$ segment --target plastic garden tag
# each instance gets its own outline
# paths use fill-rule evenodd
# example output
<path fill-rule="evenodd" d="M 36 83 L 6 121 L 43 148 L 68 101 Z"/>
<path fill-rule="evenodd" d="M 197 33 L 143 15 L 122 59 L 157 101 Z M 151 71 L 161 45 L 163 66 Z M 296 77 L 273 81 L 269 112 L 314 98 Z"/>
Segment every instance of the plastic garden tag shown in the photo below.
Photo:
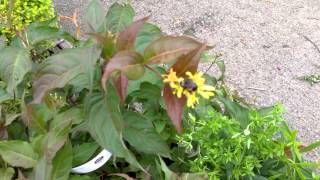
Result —
<path fill-rule="evenodd" d="M 70 170 L 74 173 L 81 174 L 89 173 L 96 170 L 105 164 L 110 158 L 112 154 L 108 151 L 106 150 L 102 150 L 99 154 L 89 161 L 88 162 L 76 167 L 72 168 L 72 170 Z"/>

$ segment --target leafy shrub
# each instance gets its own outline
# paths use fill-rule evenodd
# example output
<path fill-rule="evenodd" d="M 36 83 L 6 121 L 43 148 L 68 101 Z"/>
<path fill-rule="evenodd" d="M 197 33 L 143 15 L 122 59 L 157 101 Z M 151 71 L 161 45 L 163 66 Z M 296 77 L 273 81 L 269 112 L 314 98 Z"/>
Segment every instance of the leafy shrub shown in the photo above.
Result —
<path fill-rule="evenodd" d="M 223 81 L 224 64 L 221 60 L 205 54 L 211 47 L 192 38 L 184 36 L 172 36 L 163 34 L 157 26 L 147 22 L 148 17 L 134 21 L 134 11 L 129 4 L 113 4 L 106 14 L 98 0 L 93 0 L 89 6 L 85 16 L 90 29 L 84 30 L 90 37 L 86 40 L 79 40 L 51 24 L 54 20 L 38 23 L 33 23 L 9 44 L 0 44 L 0 99 L 1 105 L 0 140 L 0 176 L 9 179 L 17 175 L 21 180 L 26 176 L 30 179 L 42 180 L 47 179 L 119 179 L 114 176 L 131 177 L 139 179 L 179 179 L 207 179 L 212 169 L 204 169 L 196 164 L 190 163 L 191 159 L 200 159 L 204 152 L 193 156 L 185 152 L 186 148 L 178 145 L 177 131 L 182 134 L 184 127 L 191 127 L 187 114 L 190 113 L 201 121 L 206 120 L 207 114 L 199 113 L 197 108 L 204 110 L 208 106 L 216 109 L 217 113 L 222 112 L 229 116 L 229 123 L 235 123 L 234 131 L 247 127 L 250 122 L 246 108 L 234 103 L 236 99 L 226 91 Z M 102 148 L 112 152 L 114 158 L 98 170 L 86 175 L 70 175 L 71 168 L 87 161 Z M 64 39 L 72 44 L 73 48 L 57 49 L 45 58 L 38 55 L 37 45 L 47 41 Z M 221 72 L 220 76 L 214 77 L 196 71 L 202 58 L 217 66 Z M 286 159 L 294 165 L 298 162 L 296 155 Z M 288 148 L 288 153 L 296 153 L 296 148 Z M 261 156 L 257 154 L 259 160 L 270 154 L 266 153 Z M 278 149 L 280 155 L 287 151 Z M 239 124 L 232 121 L 231 117 L 239 121 Z M 297 147 L 292 137 L 293 145 L 288 147 Z M 254 131 L 255 126 L 251 125 L 250 131 Z M 205 144 L 211 145 L 212 141 L 208 140 Z M 292 173 L 293 169 L 288 169 L 288 173 Z M 252 136 L 252 142 L 257 140 Z M 259 167 L 254 163 L 253 168 Z M 219 108 L 220 103 L 225 106 Z M 224 169 L 223 163 L 220 168 Z"/>
<path fill-rule="evenodd" d="M 239 120 L 231 118 L 215 111 L 211 106 L 208 106 L 205 111 L 200 111 L 199 118 L 190 115 L 190 128 L 182 136 L 179 143 L 187 149 L 189 153 L 196 153 L 195 158 L 189 161 L 191 167 L 191 171 L 198 172 L 208 172 L 211 179 L 240 179 L 244 178 L 265 179 L 271 178 L 272 179 L 315 179 L 320 177 L 315 175 L 310 168 L 315 166 L 315 164 L 303 162 L 299 147 L 301 148 L 300 142 L 295 139 L 295 132 L 291 132 L 281 117 L 282 107 L 278 105 L 264 115 L 253 109 L 249 111 L 249 123 L 245 129 L 241 127 Z M 295 150 L 288 154 L 288 149 Z"/>
<path fill-rule="evenodd" d="M 16 31 L 20 31 L 26 26 L 33 22 L 38 21 L 45 21 L 50 19 L 54 17 L 54 12 L 52 2 L 51 0 L 0 0 L 0 36 L 4 35 L 8 38 L 13 37 Z"/>

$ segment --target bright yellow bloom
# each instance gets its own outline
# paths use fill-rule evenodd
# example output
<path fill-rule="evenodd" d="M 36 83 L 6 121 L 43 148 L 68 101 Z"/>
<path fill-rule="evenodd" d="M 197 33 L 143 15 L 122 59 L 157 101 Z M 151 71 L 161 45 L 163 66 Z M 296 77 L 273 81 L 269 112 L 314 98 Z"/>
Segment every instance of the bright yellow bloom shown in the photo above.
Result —
<path fill-rule="evenodd" d="M 164 83 L 168 83 L 172 84 L 170 83 L 175 83 L 179 82 L 179 83 L 183 81 L 183 78 L 178 78 L 176 74 L 176 71 L 175 73 L 171 67 L 170 72 L 168 75 L 162 75 L 164 79 L 163 81 Z"/>
<path fill-rule="evenodd" d="M 190 72 L 186 72 L 187 77 L 186 81 L 184 78 L 180 77 L 179 78 L 173 70 L 174 69 L 170 69 L 170 71 L 168 75 L 163 75 L 164 80 L 163 81 L 164 83 L 168 83 L 173 91 L 173 95 L 174 94 L 179 98 L 181 98 L 183 93 L 187 99 L 187 106 L 193 108 L 194 108 L 195 104 L 199 104 L 199 99 L 198 95 L 202 96 L 203 98 L 208 99 L 213 96 L 214 96 L 214 93 L 215 87 L 204 84 L 205 82 L 205 78 L 203 78 L 203 73 L 197 73 L 193 74 Z M 192 87 L 187 87 L 190 86 Z"/>
<path fill-rule="evenodd" d="M 198 104 L 199 103 L 199 99 L 200 98 L 196 97 L 196 93 L 195 92 L 191 92 L 191 93 L 188 91 L 184 91 L 184 94 L 187 98 L 187 106 L 193 108 L 194 108 L 195 104 Z"/>
<path fill-rule="evenodd" d="M 197 86 L 197 90 L 195 91 L 203 97 L 203 98 L 208 99 L 213 96 L 214 96 L 213 90 L 214 92 L 215 88 L 212 86 L 206 85 L 204 84 L 205 80 L 202 76 L 203 76 L 203 73 L 195 73 L 194 75 L 190 72 L 186 72 L 186 74 L 190 80 L 192 80 Z"/>

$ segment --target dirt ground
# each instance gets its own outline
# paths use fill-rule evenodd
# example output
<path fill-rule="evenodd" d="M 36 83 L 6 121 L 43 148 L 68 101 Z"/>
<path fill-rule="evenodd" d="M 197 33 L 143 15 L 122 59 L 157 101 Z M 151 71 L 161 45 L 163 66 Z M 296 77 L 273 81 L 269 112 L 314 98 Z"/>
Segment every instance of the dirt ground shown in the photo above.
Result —
<path fill-rule="evenodd" d="M 320 47 L 320 0 L 314 0 L 136 0 L 131 0 L 137 13 L 137 18 L 152 14 L 151 21 L 157 24 L 166 32 L 170 34 L 188 34 L 193 35 L 208 43 L 216 46 L 212 53 L 223 53 L 222 59 L 226 62 L 226 80 L 229 86 L 235 89 L 250 102 L 258 106 L 268 106 L 277 103 L 283 103 L 286 109 L 285 118 L 291 127 L 298 130 L 300 139 L 306 144 L 320 140 L 320 84 L 312 86 L 305 82 L 298 80 L 298 77 L 311 74 L 320 74 L 320 54 L 312 43 L 305 38 L 305 36 Z M 56 9 L 59 15 L 70 15 L 77 8 L 81 13 L 90 0 L 54 0 Z M 306 158 L 320 161 L 320 149 L 310 155 Z M 106 8 L 114 1 L 104 0 L 104 4 Z M 70 30 L 73 28 L 68 24 L 64 24 L 65 28 Z"/>

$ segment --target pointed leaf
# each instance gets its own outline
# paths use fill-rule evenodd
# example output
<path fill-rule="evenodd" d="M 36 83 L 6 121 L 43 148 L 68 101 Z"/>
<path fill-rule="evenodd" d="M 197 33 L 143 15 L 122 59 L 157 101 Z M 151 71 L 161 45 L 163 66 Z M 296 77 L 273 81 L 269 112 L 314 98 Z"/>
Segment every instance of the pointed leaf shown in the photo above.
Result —
<path fill-rule="evenodd" d="M 132 23 L 132 24 L 124 29 L 119 35 L 117 39 L 117 47 L 118 51 L 125 50 L 130 50 L 134 48 L 134 44 L 138 33 L 141 28 L 142 28 L 144 24 L 149 18 L 150 17 L 146 17 Z"/>
<path fill-rule="evenodd" d="M 76 41 L 76 39 L 71 35 L 68 32 L 64 31 L 57 27 L 52 27 L 43 25 L 40 25 L 36 26 L 30 26 L 27 33 L 28 35 L 28 40 L 30 44 L 34 45 L 41 42 L 48 40 L 51 40 L 64 39 L 74 44 Z"/>
<path fill-rule="evenodd" d="M 87 115 L 89 132 L 99 145 L 111 152 L 115 156 L 124 158 L 131 164 L 136 167 L 142 168 L 136 160 L 134 156 L 126 147 L 122 139 L 123 121 L 121 115 L 119 106 L 120 104 L 120 100 L 117 96 L 115 91 L 110 82 L 108 85 L 107 94 L 97 93 L 92 94 L 88 99 L 87 97 L 86 108 L 88 110 Z"/>
<path fill-rule="evenodd" d="M 104 22 L 100 20 L 105 17 L 106 14 L 102 4 L 100 0 L 92 0 L 88 6 L 85 12 L 85 19 L 88 25 L 90 30 L 89 31 L 93 32 L 97 32 L 103 23 Z"/>
<path fill-rule="evenodd" d="M 72 167 L 72 147 L 70 142 L 68 143 L 66 143 L 66 144 L 57 154 L 53 160 L 52 166 L 51 179 L 54 180 L 67 180 L 69 179 L 69 175 Z"/>
<path fill-rule="evenodd" d="M 0 168 L 0 180 L 11 180 L 13 177 L 15 173 L 14 169 L 12 168 L 5 168 L 7 169 L 3 168 Z"/>
<path fill-rule="evenodd" d="M 50 163 L 48 163 L 48 161 L 44 155 L 43 157 L 39 159 L 30 177 L 30 179 L 35 180 L 39 180 L 50 179 L 50 175 L 52 170 L 52 164 Z"/>
<path fill-rule="evenodd" d="M 156 131 L 153 126 L 151 120 L 137 113 L 133 112 L 127 112 L 124 116 L 125 121 L 126 125 L 124 131 L 124 138 L 134 147 L 139 151 L 151 154 L 158 154 L 166 157 L 170 157 L 170 152 L 169 148 L 164 140 Z"/>
<path fill-rule="evenodd" d="M 202 44 L 204 45 L 202 45 L 191 51 L 189 53 L 178 58 L 177 62 L 172 66 L 173 70 L 177 73 L 177 76 L 185 76 L 185 73 L 189 71 L 190 72 L 194 74 L 196 71 L 197 73 L 198 66 L 200 61 L 201 55 L 206 48 L 206 45 Z"/>
<path fill-rule="evenodd" d="M 94 71 L 95 65 L 99 56 L 99 51 L 95 48 L 80 48 L 76 49 L 68 49 L 59 54 L 49 57 L 40 67 L 37 73 L 36 78 L 33 84 L 34 92 L 33 94 L 34 98 L 33 103 L 40 103 L 44 95 L 49 91 L 56 88 L 61 88 L 68 84 L 73 85 L 80 89 L 85 88 L 91 89 L 93 83 Z"/>
<path fill-rule="evenodd" d="M 117 77 L 112 78 L 113 83 L 116 89 L 116 91 L 118 95 L 120 98 L 120 102 L 123 103 L 124 103 L 126 98 L 128 85 L 128 78 L 123 74 L 125 73 L 119 73 L 121 74 Z"/>
<path fill-rule="evenodd" d="M 143 59 L 141 55 L 135 52 L 129 51 L 120 51 L 108 62 L 104 68 L 103 75 L 101 80 L 101 84 L 104 90 L 106 89 L 106 83 L 109 78 L 114 71 L 123 71 L 127 67 L 130 65 L 134 65 L 139 64 L 141 63 Z"/>
<path fill-rule="evenodd" d="M 183 132 L 182 131 L 182 116 L 184 107 L 186 102 L 186 98 L 183 96 L 182 98 L 178 98 L 177 96 L 173 94 L 172 90 L 167 84 L 164 88 L 163 98 L 165 103 L 167 107 L 167 112 L 173 124 L 179 133 Z M 194 74 L 197 70 L 200 59 L 202 52 L 206 49 L 206 45 L 202 45 L 186 54 L 187 55 L 182 55 L 172 67 L 175 72 L 177 72 L 177 76 L 185 76 L 186 71 L 189 71 Z"/>
<path fill-rule="evenodd" d="M 26 106 L 26 110 L 27 112 L 23 114 L 24 121 L 27 125 L 30 128 L 36 132 L 40 134 L 43 134 L 47 132 L 47 122 L 53 118 L 53 112 L 48 108 L 46 104 L 30 104 Z"/>
<path fill-rule="evenodd" d="M 163 92 L 163 98 L 167 108 L 167 113 L 176 129 L 179 133 L 182 133 L 182 116 L 184 108 L 185 102 L 186 104 L 186 99 L 184 96 L 180 98 L 173 94 L 171 88 L 167 85 L 165 85 Z"/>
<path fill-rule="evenodd" d="M 115 45 L 116 40 L 116 36 L 108 32 L 103 32 L 101 33 L 86 33 L 89 35 L 94 39 L 95 39 L 97 43 L 102 49 L 102 58 L 106 59 L 107 60 L 111 59 L 116 52 L 116 43 Z"/>
<path fill-rule="evenodd" d="M 116 33 L 120 32 L 126 27 L 130 24 L 132 23 L 135 13 L 133 8 L 132 8 L 130 4 L 124 4 L 114 3 L 109 9 L 106 16 L 102 29 L 99 30 L 102 32 L 111 31 L 112 33 Z"/>
<path fill-rule="evenodd" d="M 159 27 L 153 24 L 149 23 L 145 23 L 143 27 L 139 32 L 136 39 L 135 44 L 135 48 L 137 52 L 142 53 L 143 53 L 146 47 L 153 41 L 161 37 L 162 35 L 162 33 Z"/>
<path fill-rule="evenodd" d="M 31 168 L 35 166 L 36 164 L 37 159 L 37 155 L 34 151 L 32 147 L 29 143 L 23 141 L 19 141 L 17 140 L 15 141 L 1 141 L 0 144 L 0 153 L 2 157 L 3 160 L 12 166 L 19 167 L 27 168 Z"/>
<path fill-rule="evenodd" d="M 145 63 L 150 64 L 159 64 L 171 62 L 175 60 L 180 56 L 187 53 L 203 44 L 189 37 L 185 36 L 173 37 L 175 36 L 164 36 L 154 41 L 147 47 L 146 48 L 144 52 Z"/>
<path fill-rule="evenodd" d="M 5 81 L 7 85 L 6 89 L 8 93 L 13 94 L 14 94 L 14 91 L 18 85 L 23 79 L 26 73 L 27 73 L 31 70 L 32 66 L 32 62 L 29 56 L 29 52 L 25 49 L 14 47 L 6 47 L 0 50 L 0 78 L 4 81 Z"/>
<path fill-rule="evenodd" d="M 320 141 L 318 141 L 316 142 L 311 144 L 305 147 L 303 147 L 301 152 L 308 152 L 320 147 Z"/>
<path fill-rule="evenodd" d="M 48 161 L 52 160 L 56 155 L 56 154 L 63 146 L 67 140 L 68 138 L 69 133 L 71 129 L 72 123 L 77 120 L 78 116 L 74 116 L 74 111 L 75 110 L 71 109 L 67 111 L 59 114 L 55 116 L 50 125 L 48 136 L 48 138 L 45 150 L 46 150 L 46 156 Z"/>
<path fill-rule="evenodd" d="M 93 143 L 84 143 L 80 145 L 74 146 L 73 149 L 73 166 L 76 166 L 86 162 L 87 161 L 88 161 L 99 147 L 96 143 L 92 142 Z"/>
<path fill-rule="evenodd" d="M 240 124 L 243 129 L 247 128 L 247 126 L 249 123 L 249 109 L 245 107 L 244 107 L 238 103 L 230 100 L 222 96 L 217 95 L 219 96 L 217 96 L 220 102 L 221 101 L 223 104 L 225 109 L 229 116 L 230 116 L 236 120 L 240 122 Z"/>

